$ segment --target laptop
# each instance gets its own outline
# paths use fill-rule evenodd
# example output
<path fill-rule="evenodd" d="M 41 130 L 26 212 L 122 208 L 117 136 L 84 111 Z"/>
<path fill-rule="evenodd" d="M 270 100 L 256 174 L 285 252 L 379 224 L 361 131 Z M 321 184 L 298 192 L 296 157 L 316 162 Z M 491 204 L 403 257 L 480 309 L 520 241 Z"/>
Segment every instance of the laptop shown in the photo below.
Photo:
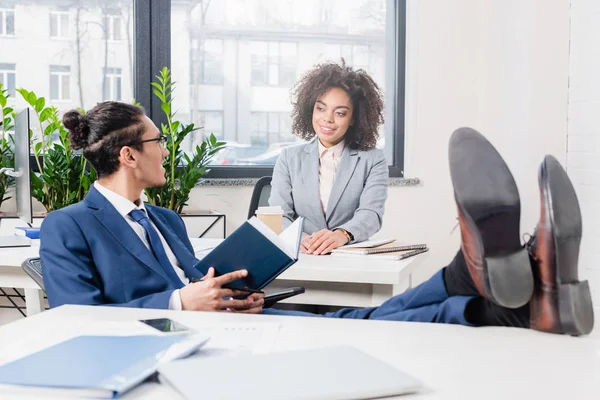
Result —
<path fill-rule="evenodd" d="M 159 380 L 163 383 L 171 386 L 187 399 L 211 398 L 228 399 L 258 399 L 263 400 L 278 399 L 367 399 L 399 395 L 416 392 L 423 386 L 418 380 L 377 359 L 349 346 L 338 346 L 325 348 L 290 351 L 266 354 L 244 355 L 232 357 L 194 357 L 169 363 L 159 367 Z"/>

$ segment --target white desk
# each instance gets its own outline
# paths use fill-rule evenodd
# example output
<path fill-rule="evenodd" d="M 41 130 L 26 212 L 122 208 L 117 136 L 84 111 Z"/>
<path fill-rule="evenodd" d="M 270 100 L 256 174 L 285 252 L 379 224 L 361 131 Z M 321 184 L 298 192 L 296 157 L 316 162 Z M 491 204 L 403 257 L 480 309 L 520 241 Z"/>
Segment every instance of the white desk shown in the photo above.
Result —
<path fill-rule="evenodd" d="M 4 363 L 74 336 L 73 327 L 84 317 L 100 321 L 129 321 L 146 318 L 167 317 L 199 330 L 204 326 L 217 323 L 247 323 L 278 322 L 280 326 L 279 334 L 269 351 L 312 348 L 343 344 L 354 346 L 420 379 L 427 388 L 422 394 L 399 397 L 402 399 L 458 399 L 462 400 L 529 399 L 599 399 L 600 393 L 600 336 L 577 338 L 514 328 L 472 328 L 450 325 L 417 323 L 268 316 L 101 307 L 65 306 L 0 327 L 0 363 Z M 145 384 L 124 395 L 123 399 L 180 399 L 179 395 L 165 385 Z M 199 391 L 201 395 L 202 377 L 198 377 Z M 235 374 L 231 375 L 231 382 L 235 386 Z M 265 385 L 269 385 L 269 377 L 264 378 Z"/>
<path fill-rule="evenodd" d="M 266 290 L 271 291 L 292 286 L 304 286 L 307 293 L 288 299 L 290 303 L 335 305 L 360 307 L 378 305 L 394 295 L 402 292 L 411 286 L 413 272 L 427 253 L 401 261 L 366 261 L 360 258 L 300 255 L 299 261 L 276 279 Z M 0 248 L 0 287 L 24 288 L 25 292 L 27 315 L 30 316 L 43 311 L 43 293 L 32 279 L 22 270 L 21 265 L 26 258 L 39 256 L 39 241 L 33 241 L 33 247 L 13 248 Z M 195 249 L 202 249 L 218 245 L 223 239 L 206 239 L 190 238 Z M 200 257 L 202 253 L 198 252 L 196 256 Z"/>
<path fill-rule="evenodd" d="M 363 307 L 379 305 L 394 295 L 401 293 L 412 286 L 412 274 L 421 262 L 427 257 L 426 253 L 400 261 L 391 261 L 349 257 L 316 256 L 301 254 L 297 263 L 293 265 L 268 286 L 267 290 L 272 291 L 293 286 L 305 286 L 306 293 L 289 299 L 283 302 L 302 304 L 315 304 Z M 196 250 L 219 245 L 221 239 L 202 239 L 192 238 L 192 244 Z M 199 257 L 204 253 L 197 251 L 196 256 Z"/>

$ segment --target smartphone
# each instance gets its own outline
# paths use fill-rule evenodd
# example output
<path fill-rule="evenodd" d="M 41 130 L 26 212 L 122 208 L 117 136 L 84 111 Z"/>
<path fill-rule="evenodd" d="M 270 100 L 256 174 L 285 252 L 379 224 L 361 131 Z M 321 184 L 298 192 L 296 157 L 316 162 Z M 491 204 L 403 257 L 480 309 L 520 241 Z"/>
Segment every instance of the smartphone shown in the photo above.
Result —
<path fill-rule="evenodd" d="M 166 318 L 158 318 L 154 319 L 150 319 L 142 320 L 139 321 L 147 325 L 164 333 L 182 333 L 191 332 L 192 330 L 186 326 L 170 319 Z"/>

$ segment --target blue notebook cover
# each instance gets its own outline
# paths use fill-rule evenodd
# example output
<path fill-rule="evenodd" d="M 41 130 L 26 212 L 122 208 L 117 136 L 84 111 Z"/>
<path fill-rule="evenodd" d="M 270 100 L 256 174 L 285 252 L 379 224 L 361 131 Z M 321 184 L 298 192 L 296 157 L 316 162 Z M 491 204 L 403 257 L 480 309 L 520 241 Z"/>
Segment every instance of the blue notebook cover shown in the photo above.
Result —
<path fill-rule="evenodd" d="M 298 260 L 289 256 L 249 223 L 245 222 L 219 245 L 194 266 L 205 275 L 210 267 L 214 267 L 216 276 L 242 269 L 246 269 L 249 273 L 246 278 L 232 282 L 228 287 L 245 287 L 258 290 L 262 289 Z"/>
<path fill-rule="evenodd" d="M 62 389 L 64 395 L 82 395 L 100 398 L 113 398 L 132 388 L 154 373 L 162 356 L 175 344 L 179 342 L 189 341 L 192 345 L 182 357 L 199 348 L 205 340 L 190 339 L 190 336 L 174 335 L 172 336 L 81 336 L 73 338 L 4 365 L 0 367 L 0 390 L 5 390 L 4 385 L 16 386 L 20 389 L 34 388 L 50 390 Z"/>

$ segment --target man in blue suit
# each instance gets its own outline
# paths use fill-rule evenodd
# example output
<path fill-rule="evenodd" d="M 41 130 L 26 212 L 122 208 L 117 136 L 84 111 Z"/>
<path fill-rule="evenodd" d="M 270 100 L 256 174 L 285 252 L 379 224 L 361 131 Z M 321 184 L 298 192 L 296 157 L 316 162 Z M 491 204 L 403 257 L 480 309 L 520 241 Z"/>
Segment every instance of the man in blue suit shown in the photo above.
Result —
<path fill-rule="evenodd" d="M 205 277 L 193 268 L 196 260 L 182 220 L 172 211 L 143 204 L 139 199 L 144 188 L 162 186 L 165 182 L 162 160 L 165 154 L 161 133 L 140 108 L 125 103 L 103 102 L 84 115 L 73 109 L 62 118 L 74 148 L 82 148 L 84 155 L 96 170 L 98 179 L 82 202 L 50 213 L 42 224 L 40 249 L 46 289 L 51 307 L 67 304 L 101 305 L 314 316 L 303 312 L 263 309 L 264 295 L 254 294 L 244 300 L 232 299 L 241 293 L 224 288 L 226 284 L 247 275 L 245 270 L 215 277 L 212 268 Z M 502 158 L 485 138 L 471 129 L 461 128 L 453 134 L 450 144 L 450 167 L 462 236 L 461 248 L 450 264 L 421 285 L 389 300 L 380 306 L 362 309 L 348 308 L 324 315 L 328 317 L 451 323 L 473 326 L 488 325 L 524 327 L 548 332 L 578 335 L 589 333 L 593 326 L 592 304 L 588 284 L 577 280 L 577 262 L 581 231 L 581 217 L 574 190 L 564 170 L 553 157 L 546 157 L 540 168 L 541 216 L 532 238 L 525 246 L 519 242 L 520 202 L 515 182 Z"/>
<path fill-rule="evenodd" d="M 122 103 L 105 101 L 83 116 L 76 110 L 70 111 L 63 116 L 64 125 L 69 130 L 72 146 L 77 149 L 82 148 L 84 156 L 95 168 L 98 178 L 82 202 L 48 214 L 42 226 L 40 254 L 44 271 L 44 282 L 51 307 L 68 304 L 112 305 L 117 306 L 211 311 L 225 309 L 255 313 L 262 312 L 263 296 L 253 295 L 242 301 L 230 298 L 240 294 L 221 286 L 247 275 L 246 270 L 215 277 L 212 268 L 206 277 L 193 268 L 196 260 L 182 220 L 178 214 L 166 209 L 145 204 L 139 199 L 144 188 L 163 186 L 165 182 L 162 160 L 165 155 L 164 138 L 153 123 L 140 108 Z"/>

